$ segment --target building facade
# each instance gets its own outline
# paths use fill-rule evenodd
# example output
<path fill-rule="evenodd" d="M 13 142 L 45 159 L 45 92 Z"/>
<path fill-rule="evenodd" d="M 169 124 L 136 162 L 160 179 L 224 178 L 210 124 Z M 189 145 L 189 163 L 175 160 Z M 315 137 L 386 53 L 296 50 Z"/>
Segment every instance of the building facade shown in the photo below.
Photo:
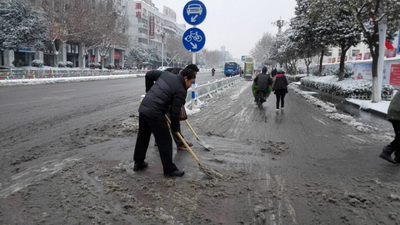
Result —
<path fill-rule="evenodd" d="M 365 61 L 372 60 L 372 55 L 371 57 L 369 46 L 362 42 L 356 46 L 352 46 L 346 53 L 345 60 L 348 61 Z M 340 48 L 336 47 L 334 47 L 329 49 L 329 53 L 328 55 L 324 57 L 324 63 L 336 63 L 340 62 L 341 53 Z M 392 40 L 392 44 L 395 49 L 394 51 L 390 51 L 386 49 L 385 58 L 391 58 L 400 57 L 400 45 L 399 40 L 400 30 L 397 35 L 393 41 Z"/>
<path fill-rule="evenodd" d="M 129 50 L 136 48 L 140 46 L 149 49 L 156 49 L 160 54 L 164 54 L 162 58 L 168 57 L 168 52 L 163 51 L 168 43 L 165 43 L 165 38 L 169 35 L 175 35 L 182 36 L 186 28 L 184 24 L 178 24 L 176 20 L 176 12 L 168 7 L 164 6 L 162 13 L 151 0 L 125 0 L 122 7 L 125 8 L 129 22 L 128 34 L 130 39 Z"/>
<path fill-rule="evenodd" d="M 0 66 L 10 67 L 31 66 L 34 60 L 42 61 L 44 66 L 57 67 L 66 67 L 64 66 L 85 68 L 95 64 L 100 65 L 100 62 L 104 60 L 104 66 L 110 68 L 123 68 L 124 66 L 126 47 L 115 45 L 110 47 L 105 53 L 99 48 L 88 48 L 79 40 L 62 40 L 62 38 L 49 37 L 52 41 L 45 42 L 43 51 L 38 51 L 28 48 L 21 48 L 17 50 L 12 50 L 8 49 L 0 51 Z M 116 13 L 121 16 L 125 16 L 125 9 L 122 3 L 125 0 L 113 0 L 112 3 L 116 9 Z M 29 2 L 33 8 L 40 8 L 45 1 L 47 5 L 51 1 L 39 0 L 34 1 L 32 0 L 25 0 Z M 58 5 L 55 1 L 50 5 Z"/>

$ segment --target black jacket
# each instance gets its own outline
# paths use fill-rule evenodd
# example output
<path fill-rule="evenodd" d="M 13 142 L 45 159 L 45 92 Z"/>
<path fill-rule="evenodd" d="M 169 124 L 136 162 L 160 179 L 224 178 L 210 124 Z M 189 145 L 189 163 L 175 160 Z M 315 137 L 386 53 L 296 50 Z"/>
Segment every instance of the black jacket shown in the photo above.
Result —
<path fill-rule="evenodd" d="M 274 92 L 275 91 L 279 91 L 284 90 L 287 94 L 287 88 L 288 84 L 289 84 L 287 79 L 285 75 L 283 74 L 278 74 L 273 78 L 275 79 L 273 87 Z"/>
<path fill-rule="evenodd" d="M 141 104 L 139 108 L 139 112 L 151 118 L 154 117 L 164 117 L 169 112 L 171 120 L 171 129 L 174 131 L 178 131 L 180 127 L 179 115 L 181 107 L 184 105 L 187 93 L 187 89 L 185 87 L 184 78 L 180 75 L 176 75 L 166 71 L 151 71 L 146 74 L 146 91 L 147 93 Z"/>
<path fill-rule="evenodd" d="M 272 79 L 268 74 L 264 73 L 260 73 L 254 80 L 254 82 L 257 86 L 257 90 L 260 91 L 266 91 L 268 89 L 269 85 L 272 85 Z"/>

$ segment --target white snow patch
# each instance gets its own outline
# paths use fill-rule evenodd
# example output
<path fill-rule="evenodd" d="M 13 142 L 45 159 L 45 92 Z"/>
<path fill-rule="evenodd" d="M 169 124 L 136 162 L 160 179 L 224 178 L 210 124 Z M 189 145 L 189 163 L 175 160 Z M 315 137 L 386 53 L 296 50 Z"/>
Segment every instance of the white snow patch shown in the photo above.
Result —
<path fill-rule="evenodd" d="M 357 129 L 358 131 L 363 132 L 369 132 L 372 130 L 376 130 L 376 128 L 361 123 L 357 121 L 351 116 L 343 114 L 338 113 L 335 106 L 331 103 L 324 102 L 314 97 L 309 94 L 298 89 L 298 87 L 294 85 L 290 85 L 290 86 L 295 92 L 299 94 L 303 97 L 309 102 L 326 112 L 328 113 L 324 115 L 331 119 L 334 120 L 340 121 L 349 125 Z"/>

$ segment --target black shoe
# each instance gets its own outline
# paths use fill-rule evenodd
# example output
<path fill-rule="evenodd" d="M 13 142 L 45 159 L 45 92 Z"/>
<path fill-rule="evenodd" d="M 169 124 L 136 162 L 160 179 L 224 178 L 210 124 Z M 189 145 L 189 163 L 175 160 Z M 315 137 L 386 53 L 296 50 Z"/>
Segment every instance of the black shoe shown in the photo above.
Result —
<path fill-rule="evenodd" d="M 139 162 L 141 163 L 135 163 L 134 166 L 133 170 L 135 171 L 139 171 L 144 169 L 148 167 L 148 163 L 144 162 Z"/>
<path fill-rule="evenodd" d="M 176 170 L 170 173 L 164 173 L 164 176 L 169 177 L 181 177 L 183 176 L 185 172 L 181 170 L 177 169 Z"/>
<path fill-rule="evenodd" d="M 384 146 L 382 153 L 378 156 L 383 159 L 384 159 L 389 162 L 392 163 L 396 163 L 396 161 L 391 158 L 391 155 L 394 151 L 394 149 L 388 146 L 386 146 L 385 148 Z"/>

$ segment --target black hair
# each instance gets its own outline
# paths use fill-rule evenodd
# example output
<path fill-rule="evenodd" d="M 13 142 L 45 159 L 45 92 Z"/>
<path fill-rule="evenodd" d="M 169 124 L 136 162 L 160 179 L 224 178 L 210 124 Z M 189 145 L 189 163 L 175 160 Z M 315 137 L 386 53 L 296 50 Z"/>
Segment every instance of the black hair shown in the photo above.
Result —
<path fill-rule="evenodd" d="M 199 68 L 194 64 L 189 64 L 188 67 L 187 65 L 185 69 L 190 69 L 195 72 L 199 72 Z"/>
<path fill-rule="evenodd" d="M 266 66 L 265 65 L 262 69 L 262 73 L 267 73 L 268 70 Z"/>
<path fill-rule="evenodd" d="M 187 77 L 188 80 L 195 79 L 196 79 L 196 75 L 194 71 L 192 69 L 188 69 L 184 68 L 186 69 L 181 70 L 180 75 L 183 77 Z"/>

